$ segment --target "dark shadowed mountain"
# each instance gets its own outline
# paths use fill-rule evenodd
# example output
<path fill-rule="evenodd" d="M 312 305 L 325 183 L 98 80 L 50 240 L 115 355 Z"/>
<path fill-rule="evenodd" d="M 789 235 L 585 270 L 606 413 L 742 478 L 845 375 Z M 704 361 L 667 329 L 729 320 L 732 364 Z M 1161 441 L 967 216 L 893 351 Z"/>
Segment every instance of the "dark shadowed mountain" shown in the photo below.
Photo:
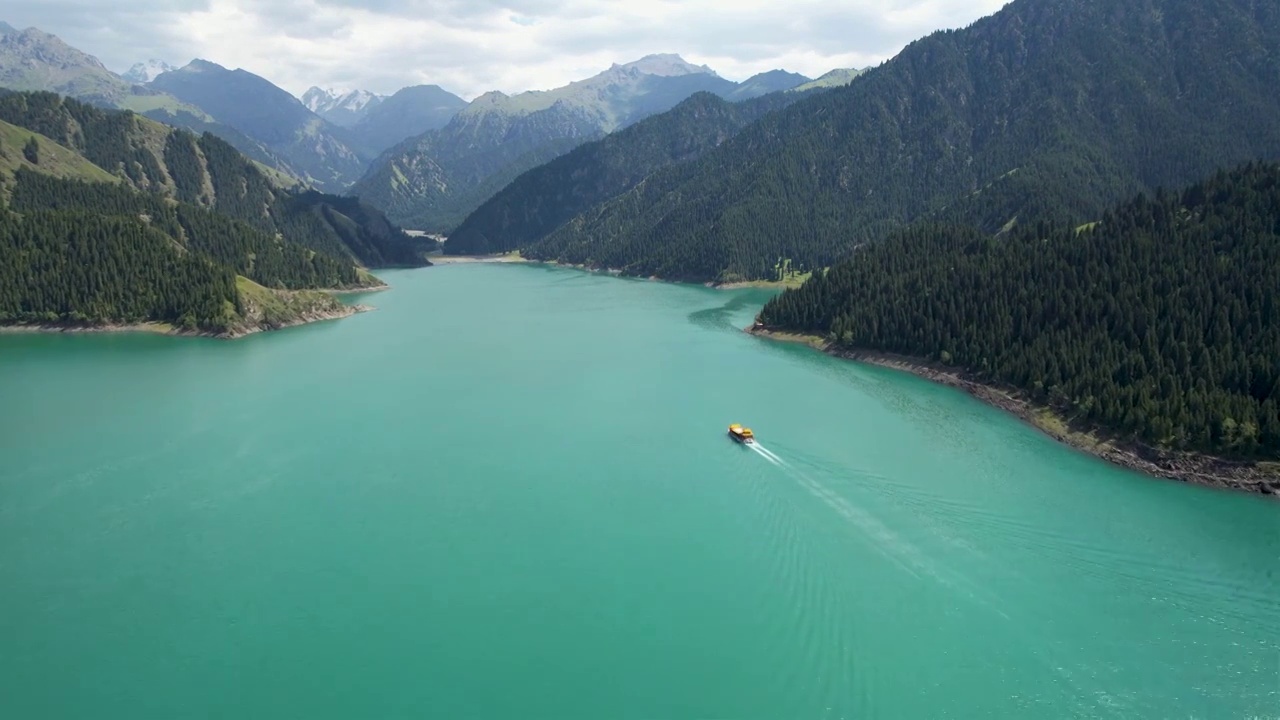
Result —
<path fill-rule="evenodd" d="M 465 100 L 435 85 L 420 85 L 403 88 L 369 108 L 354 125 L 352 133 L 361 150 L 369 157 L 376 157 L 389 148 L 406 139 L 446 126 L 450 120 L 468 105 Z"/>
<path fill-rule="evenodd" d="M 708 92 L 699 92 L 665 113 L 652 116 L 599 140 L 590 142 L 522 174 L 468 216 L 449 237 L 444 250 L 449 254 L 481 254 L 507 251 L 534 244 L 583 211 L 626 192 L 661 168 L 700 157 L 767 113 L 780 109 L 806 96 L 800 93 L 779 92 L 740 102 L 730 102 Z"/>
<path fill-rule="evenodd" d="M 204 60 L 195 60 L 178 70 L 162 73 L 149 86 L 199 108 L 218 122 L 238 130 L 286 159 L 290 165 L 318 187 L 334 189 L 344 187 L 360 176 L 366 161 L 356 149 L 347 131 L 330 123 L 306 108 L 298 99 L 261 77 L 241 69 L 231 70 Z"/>

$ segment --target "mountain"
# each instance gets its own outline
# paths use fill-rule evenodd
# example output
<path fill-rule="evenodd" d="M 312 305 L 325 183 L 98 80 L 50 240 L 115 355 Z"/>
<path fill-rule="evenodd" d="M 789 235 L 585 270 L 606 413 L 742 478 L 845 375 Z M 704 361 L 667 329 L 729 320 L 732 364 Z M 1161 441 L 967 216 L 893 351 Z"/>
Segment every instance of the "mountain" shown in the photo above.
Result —
<path fill-rule="evenodd" d="M 550 90 L 525 92 L 510 96 L 494 91 L 476 98 L 442 128 L 406 140 L 384 153 L 349 191 L 384 209 L 394 221 L 426 230 L 448 231 L 505 184 L 523 172 L 580 145 L 672 107 L 694 93 L 705 90 L 725 97 L 741 88 L 738 84 L 720 77 L 705 66 L 694 65 L 673 54 L 655 54 L 624 65 L 616 64 L 598 75 Z"/>
<path fill-rule="evenodd" d="M 206 60 L 197 59 L 178 70 L 162 73 L 149 86 L 197 107 L 217 121 L 241 132 L 283 157 L 319 189 L 344 187 L 360 176 L 366 161 L 353 147 L 354 143 L 345 130 L 330 123 L 306 108 L 298 99 L 261 77 L 241 69 L 231 70 Z"/>
<path fill-rule="evenodd" d="M 32 27 L 19 32 L 10 28 L 9 32 L 0 33 L 0 87 L 16 90 L 47 90 L 76 97 L 100 104 L 117 105 L 130 94 L 130 84 L 110 71 L 95 58 L 68 45 L 56 37 Z"/>
<path fill-rule="evenodd" d="M 303 94 L 301 101 L 306 108 L 328 121 L 340 127 L 351 127 L 364 117 L 366 113 L 379 105 L 386 97 L 362 90 L 344 90 L 324 89 L 313 86 Z"/>
<path fill-rule="evenodd" d="M 1015 0 L 996 13 L 965 28 L 933 33 L 855 80 L 767 116 L 697 160 L 664 168 L 624 195 L 585 212 L 524 253 L 529 257 L 612 267 L 631 274 L 706 281 L 775 279 L 787 260 L 798 271 L 829 265 L 858 245 L 911 222 L 930 218 L 971 224 L 990 234 L 1040 219 L 1080 224 L 1097 218 L 1107 206 L 1138 191 L 1189 183 L 1221 166 L 1280 154 L 1280 93 L 1274 92 L 1280 71 L 1280 11 L 1252 0 L 1138 0 L 1120 5 L 1102 0 Z"/>
<path fill-rule="evenodd" d="M 921 224 L 859 249 L 850 258 L 767 302 L 758 319 L 764 328 L 822 335 L 836 352 L 879 350 L 930 361 L 984 384 L 1014 391 L 1098 439 L 1153 446 L 1158 451 L 1190 451 L 1247 460 L 1280 458 L 1280 325 L 1274 319 L 1280 304 L 1280 166 L 1274 163 L 1250 163 L 1217 173 L 1181 191 L 1140 195 L 1101 214 L 1097 223 L 1083 228 L 1042 223 L 1017 228 L 998 239 L 970 228 Z M 1156 455 L 1162 468 L 1191 467 L 1184 458 Z"/>
<path fill-rule="evenodd" d="M 694 159 L 725 141 L 762 116 L 800 100 L 804 94 L 777 92 L 743 102 L 729 102 L 710 92 L 698 92 L 666 112 L 645 119 L 600 140 L 587 143 L 519 176 L 469 215 L 449 236 L 444 247 L 446 254 L 459 255 L 503 252 L 532 245 L 578 214 L 627 191 L 660 168 Z"/>
<path fill-rule="evenodd" d="M 866 69 L 847 68 L 849 69 L 834 69 L 811 81 L 796 85 L 792 90 L 799 92 L 815 89 L 836 87 L 846 85 L 863 73 Z"/>
<path fill-rule="evenodd" d="M 17 34 L 19 31 L 7 22 L 0 21 L 0 35 Z"/>
<path fill-rule="evenodd" d="M 304 174 L 266 146 L 235 129 L 218 122 L 203 110 L 149 86 L 133 83 L 110 72 L 95 58 L 67 45 L 57 37 L 35 29 L 19 32 L 10 28 L 10 32 L 0 33 L 0 88 L 54 92 L 102 107 L 128 109 L 177 127 L 184 127 L 198 133 L 208 131 L 231 142 L 237 149 L 274 170 L 296 177 Z M 165 66 L 159 60 L 134 67 L 138 73 L 151 73 Z"/>
<path fill-rule="evenodd" d="M 218 137 L 171 128 L 131 112 L 103 109 L 51 92 L 0 92 L 0 213 L 0 324 L 70 327 L 157 324 L 155 329 L 229 337 L 316 320 L 346 316 L 357 311 L 323 290 L 380 287 L 383 283 L 358 265 L 429 265 L 410 237 L 360 200 L 325 195 L 312 190 L 292 193 L 273 183 L 273 177 Z"/>
<path fill-rule="evenodd" d="M 20 163 L 13 158 L 20 146 L 5 144 L 11 171 L 26 169 L 65 178 L 110 182 L 158 198 L 168 198 L 243 223 L 260 233 L 276 236 L 348 264 L 369 266 L 426 265 L 415 241 L 373 209 L 357 200 L 312 192 L 290 192 L 279 179 L 211 133 L 198 136 L 153 121 L 133 113 L 104 109 L 46 92 L 0 94 L 0 120 L 37 137 L 39 162 Z M 29 143 L 29 138 L 15 137 L 15 141 Z M 15 180 L 0 176 L 7 186 Z"/>
<path fill-rule="evenodd" d="M 121 75 L 123 79 L 135 84 L 145 84 L 151 82 L 162 73 L 177 70 L 175 66 L 160 60 L 152 59 L 145 62 L 136 63 L 126 72 Z"/>
<path fill-rule="evenodd" d="M 383 99 L 364 113 L 354 125 L 352 132 L 361 150 L 371 157 L 376 157 L 389 148 L 408 138 L 423 134 L 428 131 L 442 128 L 467 105 L 465 100 L 435 85 L 418 85 L 404 88 Z"/>
<path fill-rule="evenodd" d="M 751 77 L 744 81 L 727 96 L 729 100 L 743 100 L 762 96 L 771 93 L 793 89 L 810 82 L 810 79 L 803 75 L 779 69 L 775 69 Z"/>

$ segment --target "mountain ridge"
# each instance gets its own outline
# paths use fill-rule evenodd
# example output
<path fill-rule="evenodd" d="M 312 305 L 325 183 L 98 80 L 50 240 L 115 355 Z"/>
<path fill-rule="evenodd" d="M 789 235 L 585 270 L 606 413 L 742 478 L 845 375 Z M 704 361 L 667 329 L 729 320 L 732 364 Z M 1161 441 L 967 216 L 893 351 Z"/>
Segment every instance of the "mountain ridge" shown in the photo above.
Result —
<path fill-rule="evenodd" d="M 1111 202 L 1136 191 L 1191 180 L 1223 164 L 1280 151 L 1280 127 L 1266 119 L 1280 114 L 1280 98 L 1271 89 L 1280 73 L 1280 12 L 1245 0 L 1140 0 L 1120 8 L 1098 0 L 1016 0 L 962 30 L 937 31 L 908 45 L 897 56 L 846 84 L 768 116 L 693 162 L 662 169 L 625 195 L 582 214 L 537 246 L 523 250 L 527 257 L 612 267 L 629 274 L 715 282 L 776 279 L 782 260 L 801 270 L 827 266 L 858 245 L 911 222 L 930 217 L 970 223 L 990 232 L 1039 218 L 1089 222 Z"/>
<path fill-rule="evenodd" d="M 668 111 L 647 118 L 600 139 L 579 146 L 549 162 L 524 172 L 465 218 L 443 246 L 447 255 L 487 254 L 510 251 L 537 243 L 576 215 L 629 190 L 658 169 L 694 159 L 723 142 L 760 117 L 802 99 L 804 93 L 775 92 L 745 101 L 731 102 L 711 92 L 697 92 Z"/>
<path fill-rule="evenodd" d="M 321 88 L 313 85 L 299 99 L 306 108 L 328 121 L 340 127 L 351 128 L 371 110 L 379 105 L 387 96 L 358 89 L 351 90 L 343 89 Z"/>
<path fill-rule="evenodd" d="M 416 243 L 379 213 L 361 201 L 313 192 L 292 192 L 225 141 L 210 133 L 200 135 L 162 124 L 135 113 L 105 109 L 49 92 L 0 94 L 0 120 L 38 134 L 74 153 L 133 190 L 186 203 L 252 226 L 259 232 L 274 234 L 335 258 L 346 259 L 356 266 L 429 265 L 416 250 Z"/>
<path fill-rule="evenodd" d="M 301 101 L 261 76 L 239 68 L 232 70 L 210 61 L 197 58 L 181 68 L 160 75 L 148 85 L 202 109 L 218 121 L 244 133 L 287 159 L 320 189 L 340 189 L 359 176 L 366 164 L 362 154 L 353 148 L 354 143 L 346 130 L 330 123 L 306 108 Z"/>
<path fill-rule="evenodd" d="M 573 148 L 670 109 L 696 92 L 708 91 L 724 97 L 738 91 L 737 99 L 748 99 L 770 89 L 768 83 L 757 81 L 750 87 L 724 79 L 707 67 L 686 62 L 678 54 L 652 54 L 624 64 L 615 63 L 601 73 L 549 90 L 531 91 L 510 95 L 494 90 L 478 96 L 443 127 L 406 140 L 384 152 L 347 192 L 367 198 L 397 222 L 426 231 L 448 232 L 491 195 L 484 189 L 510 179 Z M 767 80 L 782 85 L 804 76 L 774 76 Z"/>

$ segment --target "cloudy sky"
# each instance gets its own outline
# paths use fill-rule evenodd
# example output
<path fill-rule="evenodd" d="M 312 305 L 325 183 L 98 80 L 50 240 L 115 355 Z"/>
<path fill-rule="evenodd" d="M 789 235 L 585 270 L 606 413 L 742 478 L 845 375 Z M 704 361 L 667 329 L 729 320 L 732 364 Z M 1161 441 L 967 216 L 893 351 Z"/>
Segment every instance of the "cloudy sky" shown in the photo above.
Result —
<path fill-rule="evenodd" d="M 890 58 L 909 42 L 937 29 L 962 27 L 1001 8 L 1006 0 L 622 0 L 26 0 L 5 0 L 0 3 L 0 18 L 21 29 L 34 25 L 99 58 L 109 68 L 120 73 L 139 60 L 157 58 L 179 66 L 197 57 L 259 74 L 297 95 L 312 85 L 361 88 L 388 93 L 407 85 L 433 82 L 469 100 L 488 89 L 512 92 L 558 86 L 651 53 L 677 53 L 694 64 L 707 64 L 729 80 L 741 80 L 760 71 L 782 68 L 814 77 L 834 67 L 866 67 Z"/>

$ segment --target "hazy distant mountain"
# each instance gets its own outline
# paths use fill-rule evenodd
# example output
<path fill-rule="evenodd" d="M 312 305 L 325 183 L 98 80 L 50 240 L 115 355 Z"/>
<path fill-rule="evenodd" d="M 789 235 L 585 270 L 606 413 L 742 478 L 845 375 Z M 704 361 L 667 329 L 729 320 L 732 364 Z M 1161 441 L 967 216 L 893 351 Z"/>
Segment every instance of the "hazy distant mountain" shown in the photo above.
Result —
<path fill-rule="evenodd" d="M 96 104 L 115 105 L 130 94 L 130 84 L 113 73 L 94 57 L 69 46 L 57 37 L 35 28 L 29 28 L 20 32 L 7 25 L 8 30 L 0 34 L 0 87 L 16 90 L 45 90 L 73 96 Z"/>
<path fill-rule="evenodd" d="M 444 127 L 406 140 L 382 155 L 350 191 L 384 209 L 393 220 L 410 227 L 441 231 L 449 230 L 517 175 L 580 145 L 671 108 L 695 93 L 703 90 L 726 98 L 739 91 L 748 98 L 782 77 L 759 78 L 753 88 L 720 77 L 708 67 L 691 64 L 674 54 L 657 54 L 622 65 L 616 64 L 598 75 L 550 90 L 524 92 L 509 96 L 495 91 L 476 98 Z"/>
<path fill-rule="evenodd" d="M 866 71 L 865 69 L 847 68 L 845 69 L 834 69 L 809 82 L 795 86 L 792 90 L 803 91 L 818 88 L 826 88 L 842 86 L 847 84 Z"/>
<path fill-rule="evenodd" d="M 385 96 L 362 90 L 346 90 L 324 89 L 313 86 L 301 98 L 303 105 L 316 114 L 332 123 L 341 127 L 351 127 L 385 99 Z"/>
<path fill-rule="evenodd" d="M 168 93 L 199 108 L 216 120 L 240 131 L 284 157 L 295 168 L 322 189 L 336 189 L 344 187 L 360 176 L 366 161 L 356 150 L 346 131 L 310 111 L 295 97 L 261 77 L 242 69 L 231 70 L 206 60 L 197 59 L 178 70 L 162 73 L 148 86 Z"/>
<path fill-rule="evenodd" d="M 218 121 L 206 112 L 152 86 L 132 82 L 112 73 L 96 58 L 66 44 L 57 37 L 34 28 L 21 32 L 4 23 L 0 30 L 0 87 L 16 90 L 53 92 L 102 107 L 127 109 L 165 123 L 199 132 L 209 131 L 222 138 L 250 157 L 273 169 L 295 177 L 303 174 L 260 142 Z M 162 61 L 137 64 L 131 71 L 133 78 L 149 74 L 166 66 Z"/>
<path fill-rule="evenodd" d="M 6 22 L 0 21 L 0 34 L 14 34 L 20 32 L 15 28 Z"/>
<path fill-rule="evenodd" d="M 803 75 L 779 69 L 775 69 L 751 77 L 741 83 L 727 98 L 732 101 L 744 100 L 762 96 L 770 93 L 792 89 L 800 86 L 812 80 Z"/>
<path fill-rule="evenodd" d="M 418 85 L 404 88 L 368 109 L 355 125 L 352 132 L 362 151 L 371 157 L 375 157 L 402 140 L 444 127 L 459 112 L 467 106 L 467 101 L 435 85 Z"/>
<path fill-rule="evenodd" d="M 145 62 L 136 63 L 126 72 L 120 76 L 125 80 L 133 83 L 142 84 L 149 83 L 162 73 L 178 69 L 174 66 L 161 60 L 151 59 Z"/>

